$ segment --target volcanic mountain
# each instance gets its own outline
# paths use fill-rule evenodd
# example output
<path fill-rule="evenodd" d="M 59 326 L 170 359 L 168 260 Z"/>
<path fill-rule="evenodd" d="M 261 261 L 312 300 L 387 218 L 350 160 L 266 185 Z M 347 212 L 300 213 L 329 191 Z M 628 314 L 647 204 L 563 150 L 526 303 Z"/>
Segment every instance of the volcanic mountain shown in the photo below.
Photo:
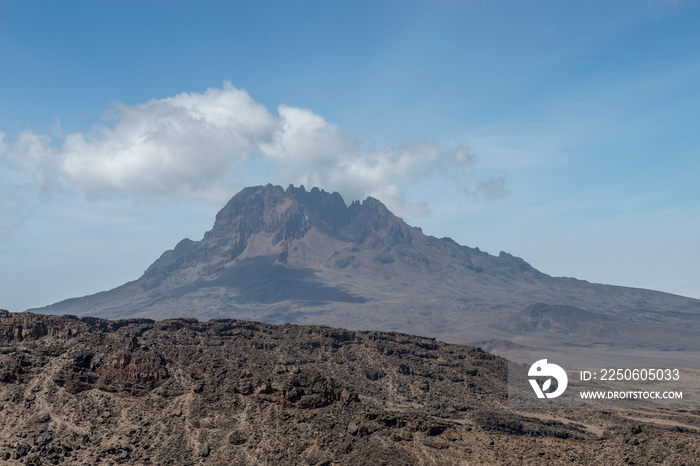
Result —
<path fill-rule="evenodd" d="M 311 189 L 268 185 L 242 189 L 217 215 L 213 228 L 199 241 L 184 239 L 157 259 L 140 278 L 107 292 L 60 302 L 34 311 L 39 313 L 87 315 L 110 319 L 144 317 L 159 319 L 179 317 L 248 319 L 273 323 L 323 324 L 353 329 L 378 329 L 430 336 L 457 343 L 508 340 L 535 347 L 564 345 L 637 347 L 641 341 L 658 349 L 700 350 L 700 300 L 640 289 L 594 284 L 570 278 L 555 278 L 538 271 L 522 259 L 503 252 L 496 256 L 458 244 L 454 240 L 425 235 L 420 228 L 409 226 L 372 197 L 346 205 L 340 194 Z"/>

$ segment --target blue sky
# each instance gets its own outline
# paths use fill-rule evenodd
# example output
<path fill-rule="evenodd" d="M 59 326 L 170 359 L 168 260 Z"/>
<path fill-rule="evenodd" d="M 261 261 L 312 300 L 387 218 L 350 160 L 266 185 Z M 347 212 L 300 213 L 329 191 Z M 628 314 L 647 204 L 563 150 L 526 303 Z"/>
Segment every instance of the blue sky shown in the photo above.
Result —
<path fill-rule="evenodd" d="M 424 232 L 497 254 L 501 249 L 521 257 L 545 273 L 597 282 L 656 289 L 700 298 L 700 15 L 697 1 L 644 1 L 633 2 L 158 2 L 1 2 L 0 7 L 0 268 L 0 307 L 16 311 L 111 288 L 138 277 L 153 260 L 185 236 L 197 240 L 211 227 L 215 213 L 242 186 L 267 183 L 319 185 L 326 190 L 338 190 L 349 201 L 372 194 Z"/>

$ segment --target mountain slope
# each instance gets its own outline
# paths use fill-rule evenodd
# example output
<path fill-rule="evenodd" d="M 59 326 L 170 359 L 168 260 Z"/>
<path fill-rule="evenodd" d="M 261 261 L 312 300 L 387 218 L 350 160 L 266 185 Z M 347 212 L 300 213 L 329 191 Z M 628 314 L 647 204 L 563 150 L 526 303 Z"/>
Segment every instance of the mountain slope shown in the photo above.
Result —
<path fill-rule="evenodd" d="M 373 197 L 347 206 L 339 194 L 320 190 L 267 185 L 242 189 L 217 215 L 215 223 L 201 241 L 184 240 L 158 258 L 139 279 L 112 290 L 86 297 L 67 300 L 33 311 L 56 314 L 92 315 L 107 318 L 146 317 L 160 319 L 181 316 L 203 319 L 228 317 L 258 320 L 273 323 L 317 323 L 356 329 L 394 330 L 438 337 L 446 341 L 463 342 L 492 339 L 518 340 L 530 346 L 543 346 L 527 339 L 528 330 L 543 330 L 531 321 L 538 316 L 529 316 L 530 327 L 514 325 L 515 316 L 534 303 L 571 306 L 599 315 L 634 326 L 654 324 L 668 334 L 680 328 L 690 331 L 700 330 L 700 301 L 653 291 L 595 284 L 568 278 L 553 278 L 534 269 L 523 260 L 501 251 L 498 257 L 458 244 L 448 238 L 438 239 L 406 224 Z M 700 342 L 689 342 L 690 347 L 700 347 Z"/>

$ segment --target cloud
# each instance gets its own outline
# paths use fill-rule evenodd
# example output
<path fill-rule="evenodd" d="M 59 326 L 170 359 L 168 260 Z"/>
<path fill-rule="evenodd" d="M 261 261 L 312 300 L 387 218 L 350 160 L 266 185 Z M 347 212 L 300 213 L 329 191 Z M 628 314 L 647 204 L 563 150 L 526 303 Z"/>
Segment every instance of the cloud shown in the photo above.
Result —
<path fill-rule="evenodd" d="M 337 126 L 329 123 L 308 109 L 295 108 L 282 105 L 278 109 L 280 120 L 279 130 L 275 134 L 273 143 L 261 145 L 261 153 L 282 163 L 278 176 L 285 178 L 280 182 L 292 182 L 310 187 L 314 186 L 341 193 L 346 200 L 363 199 L 367 196 L 373 196 L 383 201 L 391 208 L 413 215 L 425 215 L 427 211 L 424 204 L 412 204 L 407 202 L 403 186 L 404 182 L 429 174 L 438 169 L 445 169 L 455 165 L 462 166 L 472 165 L 474 161 L 465 149 L 444 152 L 437 145 L 409 143 L 399 147 L 388 147 L 373 151 L 363 151 L 359 142 L 341 131 Z"/>
<path fill-rule="evenodd" d="M 483 195 L 485 199 L 492 201 L 501 199 L 509 196 L 511 191 L 506 188 L 505 176 L 502 176 L 498 178 L 493 178 L 486 181 L 480 181 L 477 186 L 476 190 Z"/>
<path fill-rule="evenodd" d="M 126 193 L 154 197 L 182 194 L 203 197 L 216 197 L 224 188 L 223 174 L 241 167 L 246 158 L 263 140 L 271 138 L 276 128 L 276 120 L 263 105 L 256 102 L 245 92 L 226 83 L 223 89 L 210 89 L 203 93 L 185 93 L 172 97 L 132 106 L 117 104 L 106 116 L 115 123 L 111 126 L 97 125 L 87 134 L 75 133 L 66 136 L 60 148 L 53 147 L 49 136 L 27 131 L 21 133 L 9 149 L 9 159 L 16 168 L 30 172 L 45 194 L 72 188 L 82 190 L 88 198 L 97 198 Z"/>
<path fill-rule="evenodd" d="M 453 176 L 447 179 L 452 182 L 456 187 L 460 191 L 468 198 L 475 200 L 480 199 L 490 202 L 492 202 L 506 198 L 511 194 L 511 190 L 506 187 L 506 183 L 505 176 L 501 176 L 497 178 L 491 178 L 487 180 L 478 182 L 475 189 L 470 188 L 469 183 L 462 177 Z"/>
<path fill-rule="evenodd" d="M 0 179 L 0 242 L 9 237 L 12 231 L 20 227 L 27 220 L 28 216 L 26 210 L 26 206 L 22 206 L 21 197 L 22 186 L 7 183 Z M 2 134 L 0 134 L 0 153 L 2 153 Z"/>
<path fill-rule="evenodd" d="M 85 133 L 72 133 L 56 144 L 49 135 L 26 131 L 17 134 L 9 143 L 5 143 L 5 134 L 0 132 L 0 159 L 13 168 L 29 174 L 44 197 L 77 190 L 91 200 L 118 195 L 134 195 L 147 198 L 193 196 L 223 203 L 232 193 L 227 177 L 243 169 L 246 159 L 252 154 L 260 154 L 276 167 L 276 182 L 302 184 L 340 192 L 348 201 L 373 196 L 400 212 L 419 215 L 427 213 L 425 204 L 411 204 L 406 200 L 405 187 L 409 182 L 440 172 L 474 167 L 474 159 L 465 148 L 445 149 L 433 143 L 408 143 L 395 147 L 388 146 L 378 150 L 368 150 L 357 140 L 309 109 L 280 105 L 275 116 L 245 91 L 225 82 L 222 89 L 209 89 L 202 93 L 185 93 L 132 106 L 116 104 L 105 114 L 104 121 Z M 504 179 L 486 181 L 476 187 L 488 198 L 494 199 L 506 192 Z"/>

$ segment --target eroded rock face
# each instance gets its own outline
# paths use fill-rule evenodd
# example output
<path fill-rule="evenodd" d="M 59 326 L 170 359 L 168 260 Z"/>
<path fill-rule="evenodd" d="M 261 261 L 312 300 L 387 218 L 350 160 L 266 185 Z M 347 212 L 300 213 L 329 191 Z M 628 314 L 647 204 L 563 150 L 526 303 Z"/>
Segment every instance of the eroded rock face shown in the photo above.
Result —
<path fill-rule="evenodd" d="M 131 348 L 106 354 L 102 354 L 83 347 L 79 347 L 68 353 L 69 361 L 56 375 L 54 382 L 70 393 L 75 394 L 85 390 L 96 388 L 106 391 L 115 392 L 125 392 L 135 395 L 144 395 L 167 381 L 169 376 L 163 356 L 156 351 L 137 348 Z"/>
<path fill-rule="evenodd" d="M 632 429 L 623 412 L 559 412 L 555 418 L 540 419 L 535 413 L 515 413 L 506 408 L 506 361 L 473 347 L 447 344 L 428 338 L 385 332 L 358 332 L 320 326 L 275 325 L 233 320 L 197 321 L 193 319 L 107 321 L 100 319 L 0 313 L 0 460 L 12 464 L 152 464 L 193 465 L 205 460 L 207 464 L 314 465 L 497 464 L 623 464 L 662 456 L 666 464 L 691 464 L 698 452 L 697 435 L 690 426 L 699 424 L 697 413 L 652 414 L 667 417 L 664 429 L 636 420 Z M 592 430 L 590 426 L 604 426 L 605 434 Z"/>

